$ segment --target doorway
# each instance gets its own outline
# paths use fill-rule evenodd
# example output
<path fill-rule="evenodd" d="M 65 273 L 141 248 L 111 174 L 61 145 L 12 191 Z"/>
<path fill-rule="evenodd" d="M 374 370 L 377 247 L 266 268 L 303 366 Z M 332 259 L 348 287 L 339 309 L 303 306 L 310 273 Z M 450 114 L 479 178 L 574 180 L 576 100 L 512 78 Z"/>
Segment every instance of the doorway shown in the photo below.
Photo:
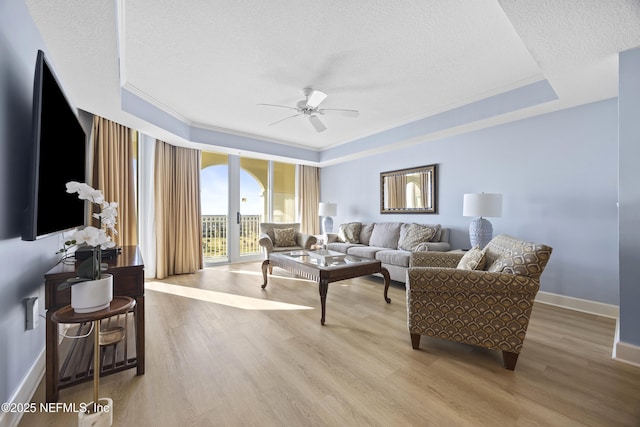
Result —
<path fill-rule="evenodd" d="M 206 152 L 202 152 L 201 179 L 201 205 L 204 261 L 206 265 L 211 265 L 258 260 L 263 258 L 259 244 L 259 223 L 264 222 L 295 222 L 295 165 L 241 156 Z"/>

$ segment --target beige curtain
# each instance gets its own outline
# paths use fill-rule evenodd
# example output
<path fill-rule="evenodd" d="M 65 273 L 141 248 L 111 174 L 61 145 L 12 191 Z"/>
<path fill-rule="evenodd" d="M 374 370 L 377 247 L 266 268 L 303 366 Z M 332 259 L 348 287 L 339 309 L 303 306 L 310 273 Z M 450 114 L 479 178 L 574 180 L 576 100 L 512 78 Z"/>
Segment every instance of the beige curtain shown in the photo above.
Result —
<path fill-rule="evenodd" d="M 320 183 L 319 168 L 311 166 L 297 165 L 297 205 L 298 217 L 301 225 L 300 229 L 304 233 L 316 235 L 320 233 L 318 211 L 320 196 L 319 181 Z"/>
<path fill-rule="evenodd" d="M 389 198 L 388 196 L 389 208 L 392 209 L 405 208 L 407 203 L 406 200 L 406 188 L 407 180 L 405 175 L 393 175 L 387 177 L 388 186 L 388 190 Z"/>
<path fill-rule="evenodd" d="M 118 215 L 116 229 L 118 233 L 113 239 L 117 246 L 137 245 L 137 213 L 135 195 L 135 181 L 133 164 L 135 153 L 135 134 L 131 129 L 101 117 L 94 116 L 92 128 L 93 175 L 91 185 L 103 192 L 106 202 L 118 202 Z M 92 209 L 97 209 L 96 205 L 92 205 Z"/>
<path fill-rule="evenodd" d="M 421 184 L 421 190 L 422 206 L 420 207 L 427 208 L 431 208 L 431 203 L 432 197 L 431 193 L 432 183 L 431 184 L 432 177 L 432 173 L 428 172 L 420 172 Z"/>
<path fill-rule="evenodd" d="M 200 193 L 200 183 L 199 178 L 201 154 L 199 150 L 177 147 L 157 140 L 156 145 L 155 170 L 155 208 L 156 230 L 156 255 L 157 259 L 156 278 L 161 279 L 177 274 L 192 273 L 203 268 Z"/>

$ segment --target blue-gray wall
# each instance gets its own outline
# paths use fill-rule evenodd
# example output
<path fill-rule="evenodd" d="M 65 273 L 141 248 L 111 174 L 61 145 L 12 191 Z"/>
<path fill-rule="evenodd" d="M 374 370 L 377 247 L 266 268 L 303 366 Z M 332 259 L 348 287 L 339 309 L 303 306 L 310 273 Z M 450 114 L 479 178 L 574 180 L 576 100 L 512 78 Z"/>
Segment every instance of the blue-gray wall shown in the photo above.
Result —
<path fill-rule="evenodd" d="M 9 401 L 45 347 L 45 321 L 41 317 L 36 330 L 26 331 L 26 311 L 24 298 L 35 296 L 39 297 L 40 314 L 44 316 L 44 273 L 54 265 L 57 259 L 58 235 L 36 242 L 25 242 L 21 240 L 21 215 L 27 201 L 28 163 L 31 128 L 31 116 L 34 73 L 37 49 L 44 49 L 44 43 L 22 0 L 0 0 L 0 7 L 0 402 Z"/>
<path fill-rule="evenodd" d="M 640 262 L 640 103 L 640 48 L 620 53 L 619 66 L 619 152 L 620 156 L 619 187 L 620 207 L 619 211 L 620 291 L 620 341 L 640 346 L 640 315 L 637 310 L 640 305 L 640 277 L 638 273 Z"/>
<path fill-rule="evenodd" d="M 469 248 L 468 228 L 471 218 L 462 217 L 463 193 L 494 192 L 503 194 L 503 216 L 491 219 L 495 234 L 505 233 L 525 239 L 548 244 L 554 248 L 550 262 L 542 277 L 541 290 L 562 295 L 617 305 L 619 301 L 618 258 L 618 160 L 617 99 L 611 99 L 595 103 L 401 149 L 323 168 L 321 172 L 321 199 L 338 203 L 338 214 L 334 221 L 334 227 L 343 222 L 355 220 L 388 221 L 408 221 L 422 223 L 438 223 L 452 229 L 451 242 L 454 248 Z M 379 172 L 424 165 L 438 163 L 438 215 L 379 214 Z"/>

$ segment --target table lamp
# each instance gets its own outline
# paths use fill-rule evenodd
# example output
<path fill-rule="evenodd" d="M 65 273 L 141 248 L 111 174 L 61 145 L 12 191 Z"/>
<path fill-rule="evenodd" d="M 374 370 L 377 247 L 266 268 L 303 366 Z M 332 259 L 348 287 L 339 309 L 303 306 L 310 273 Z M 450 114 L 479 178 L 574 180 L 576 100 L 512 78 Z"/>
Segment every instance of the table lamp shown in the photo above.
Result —
<path fill-rule="evenodd" d="M 492 225 L 485 217 L 500 217 L 502 206 L 502 194 L 484 193 L 476 193 L 474 194 L 464 194 L 463 205 L 463 216 L 476 217 L 470 224 L 469 229 L 469 234 L 471 247 L 479 246 L 481 250 L 492 238 L 493 232 Z"/>
<path fill-rule="evenodd" d="M 331 233 L 333 230 L 333 221 L 331 217 L 337 215 L 337 204 L 333 203 L 325 202 L 320 202 L 319 207 L 319 216 L 323 217 L 322 222 L 323 234 Z"/>

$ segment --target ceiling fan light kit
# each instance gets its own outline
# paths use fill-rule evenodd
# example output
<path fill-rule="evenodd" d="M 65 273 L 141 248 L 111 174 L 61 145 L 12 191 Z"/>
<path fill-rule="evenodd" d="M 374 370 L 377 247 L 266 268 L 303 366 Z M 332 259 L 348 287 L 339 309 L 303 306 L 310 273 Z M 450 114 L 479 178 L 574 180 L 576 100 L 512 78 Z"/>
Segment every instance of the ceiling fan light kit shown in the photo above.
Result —
<path fill-rule="evenodd" d="M 256 104 L 260 106 L 267 106 L 291 109 L 297 113 L 271 123 L 268 126 L 272 126 L 288 119 L 302 115 L 308 116 L 310 122 L 317 132 L 322 132 L 327 129 L 318 116 L 333 113 L 337 113 L 347 117 L 355 118 L 359 116 L 359 110 L 343 109 L 320 109 L 319 105 L 326 99 L 328 95 L 321 91 L 315 90 L 311 88 L 304 88 L 303 92 L 305 99 L 298 102 L 295 107 L 275 104 Z"/>
<path fill-rule="evenodd" d="M 305 88 L 304 92 L 307 99 L 306 103 L 307 107 L 316 108 L 327 98 L 327 95 L 323 92 L 315 90 L 315 91 L 310 88 Z"/>

